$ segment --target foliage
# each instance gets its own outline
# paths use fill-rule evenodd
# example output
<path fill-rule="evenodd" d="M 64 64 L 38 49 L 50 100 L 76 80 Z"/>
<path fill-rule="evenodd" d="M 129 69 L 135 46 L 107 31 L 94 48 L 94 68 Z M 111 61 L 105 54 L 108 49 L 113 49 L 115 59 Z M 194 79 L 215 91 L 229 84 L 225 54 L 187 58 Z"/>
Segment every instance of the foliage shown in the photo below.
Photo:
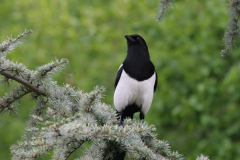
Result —
<path fill-rule="evenodd" d="M 31 70 L 40 65 L 50 61 L 56 57 L 60 59 L 65 57 L 71 62 L 62 73 L 54 73 L 53 77 L 58 84 L 67 83 L 80 88 L 86 92 L 91 91 L 96 84 L 106 87 L 104 101 L 107 105 L 112 103 L 114 88 L 113 86 L 117 70 L 126 55 L 126 43 L 123 35 L 137 33 L 144 37 L 149 47 L 151 58 L 159 74 L 159 88 L 156 92 L 149 112 L 146 116 L 146 121 L 156 126 L 158 139 L 167 139 L 173 150 L 183 153 L 186 160 L 194 159 L 201 153 L 208 155 L 211 160 L 226 159 L 237 159 L 240 155 L 238 134 L 240 125 L 238 121 L 239 105 L 239 73 L 240 69 L 239 64 L 240 52 L 238 48 L 233 50 L 231 54 L 223 58 L 219 56 L 219 52 L 222 48 L 222 41 L 229 17 L 228 12 L 227 0 L 212 1 L 206 0 L 199 1 L 185 0 L 177 0 L 165 19 L 159 23 L 156 22 L 156 1 L 106 1 L 102 0 L 96 1 L 62 1 L 56 0 L 48 1 L 44 0 L 36 2 L 28 0 L 22 1 L 2 0 L 0 7 L 0 38 L 2 42 L 6 36 L 15 33 L 19 33 L 25 28 L 30 28 L 34 30 L 27 43 L 7 55 L 9 59 L 13 59 L 24 64 Z M 25 98 L 20 102 L 18 114 L 12 115 L 2 115 L 5 121 L 1 124 L 0 141 L 0 154 L 2 159 L 10 159 L 9 147 L 23 136 L 26 121 L 34 103 Z M 10 89 L 1 85 L 0 93 L 2 96 Z M 79 157 L 78 153 L 73 153 L 72 157 Z"/>
<path fill-rule="evenodd" d="M 207 156 L 206 158 L 205 156 L 201 154 L 201 156 L 196 158 L 198 159 L 196 160 L 209 160 Z"/>
<path fill-rule="evenodd" d="M 229 8 L 230 15 L 229 26 L 225 33 L 224 40 L 224 42 L 225 48 L 219 53 L 223 56 L 225 56 L 229 51 L 234 43 L 235 43 L 237 38 L 239 37 L 238 33 L 239 23 L 240 9 L 239 11 L 240 5 L 240 0 L 234 0 L 230 1 L 230 0 L 229 1 L 230 10 Z M 159 14 L 157 20 L 159 21 L 163 19 L 163 18 L 166 14 L 169 8 L 169 6 L 173 4 L 174 2 L 174 0 L 159 0 L 159 4 L 160 8 Z"/>
<path fill-rule="evenodd" d="M 0 73 L 3 78 L 3 83 L 9 83 L 9 80 L 14 80 L 20 83 L 20 85 L 0 99 L 1 104 L 0 108 L 0 112 L 9 111 L 16 112 L 13 103 L 27 94 L 32 92 L 32 99 L 36 99 L 36 105 L 33 109 L 30 115 L 30 119 L 27 125 L 26 132 L 22 141 L 11 147 L 12 159 L 35 159 L 45 154 L 51 150 L 55 150 L 52 159 L 61 160 L 67 159 L 74 151 L 82 146 L 86 142 L 92 142 L 91 146 L 82 159 L 113 159 L 118 149 L 126 150 L 128 154 L 127 157 L 134 159 L 138 158 L 151 159 L 158 159 L 158 153 L 164 153 L 168 159 L 182 160 L 182 156 L 176 152 L 171 153 L 168 142 L 157 140 L 155 135 L 150 133 L 156 129 L 152 126 L 149 126 L 145 123 L 129 120 L 124 121 L 124 127 L 119 127 L 117 122 L 115 110 L 100 101 L 104 89 L 96 87 L 95 90 L 89 93 L 84 93 L 80 90 L 76 90 L 68 84 L 62 87 L 58 86 L 52 79 L 50 75 L 52 72 L 61 70 L 63 66 L 68 62 L 65 59 L 47 64 L 37 68 L 35 71 L 29 70 L 22 64 L 17 64 L 5 59 L 7 53 L 19 44 L 16 41 L 32 32 L 26 31 L 15 39 L 9 39 L 0 45 Z M 109 143 L 118 143 L 119 148 L 108 150 Z"/>

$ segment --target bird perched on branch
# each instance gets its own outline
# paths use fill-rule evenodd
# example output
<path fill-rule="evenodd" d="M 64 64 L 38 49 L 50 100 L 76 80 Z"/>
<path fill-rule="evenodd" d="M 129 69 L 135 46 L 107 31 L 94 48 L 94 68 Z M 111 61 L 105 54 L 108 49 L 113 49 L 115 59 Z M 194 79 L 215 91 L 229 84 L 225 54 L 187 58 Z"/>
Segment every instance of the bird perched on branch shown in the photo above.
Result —
<path fill-rule="evenodd" d="M 154 93 L 157 87 L 157 73 L 153 64 L 150 59 L 150 57 L 147 45 L 145 41 L 141 36 L 137 34 L 131 35 L 125 35 L 127 42 L 128 49 L 126 58 L 123 63 L 119 68 L 116 78 L 115 82 L 114 103 L 116 109 L 119 115 L 120 120 L 119 125 L 122 125 L 123 120 L 128 117 L 132 119 L 135 112 L 140 112 L 140 118 L 143 122 L 145 116 L 149 109 L 151 105 Z"/>

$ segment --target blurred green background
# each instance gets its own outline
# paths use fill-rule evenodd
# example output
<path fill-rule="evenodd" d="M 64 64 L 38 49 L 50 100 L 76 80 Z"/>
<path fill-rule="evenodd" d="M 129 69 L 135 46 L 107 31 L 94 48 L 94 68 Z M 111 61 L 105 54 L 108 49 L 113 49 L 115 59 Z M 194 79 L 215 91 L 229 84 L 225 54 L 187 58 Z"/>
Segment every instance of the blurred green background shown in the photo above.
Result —
<path fill-rule="evenodd" d="M 236 160 L 240 157 L 240 107 L 240 49 L 233 48 L 232 53 L 223 58 L 219 54 L 223 46 L 222 40 L 228 24 L 228 11 L 227 0 L 210 1 L 206 0 L 177 0 L 163 21 L 157 23 L 156 18 L 158 13 L 157 0 L 140 0 L 136 1 L 124 0 L 100 0 L 96 1 L 86 0 L 77 1 L 73 0 L 64 1 L 58 0 L 43 0 L 39 1 L 27 0 L 0 0 L 0 41 L 4 41 L 11 34 L 15 37 L 25 29 L 32 29 L 33 33 L 26 39 L 24 45 L 20 46 L 8 55 L 9 59 L 23 63 L 31 69 L 54 60 L 63 58 L 67 58 L 70 63 L 61 73 L 55 73 L 54 78 L 59 84 L 68 83 L 87 92 L 91 91 L 96 85 L 105 86 L 106 90 L 104 102 L 113 106 L 114 82 L 118 68 L 125 58 L 127 48 L 124 34 L 140 34 L 147 42 L 152 60 L 158 73 L 158 87 L 150 110 L 146 116 L 146 122 L 156 125 L 158 138 L 168 140 L 173 150 L 177 150 L 185 156 L 186 160 L 195 159 L 199 154 L 209 155 L 211 160 L 227 159 Z M 34 102 L 30 102 L 27 96 L 19 104 L 19 113 L 15 115 L 3 115 L 3 122 L 0 126 L 0 159 L 6 160 L 11 158 L 9 147 L 17 142 L 23 136 L 30 111 L 34 106 Z M 10 89 L 5 86 L 0 86 L 0 97 Z M 70 159 L 80 156 L 76 152 Z"/>

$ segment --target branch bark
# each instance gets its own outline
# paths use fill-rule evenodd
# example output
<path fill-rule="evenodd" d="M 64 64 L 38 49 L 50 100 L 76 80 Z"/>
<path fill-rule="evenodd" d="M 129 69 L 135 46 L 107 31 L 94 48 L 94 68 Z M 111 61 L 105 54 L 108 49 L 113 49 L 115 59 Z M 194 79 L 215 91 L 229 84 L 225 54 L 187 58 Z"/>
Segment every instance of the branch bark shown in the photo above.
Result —
<path fill-rule="evenodd" d="M 70 151 L 69 150 L 68 154 L 65 159 L 66 160 L 70 157 L 72 153 L 78 149 L 85 141 L 82 141 Z"/>
<path fill-rule="evenodd" d="M 8 78 L 16 81 L 22 84 L 27 87 L 33 92 L 35 92 L 39 94 L 40 95 L 47 96 L 47 94 L 39 89 L 37 86 L 37 85 L 34 84 L 18 76 L 16 76 L 13 74 L 6 71 L 1 71 L 0 74 Z"/>
<path fill-rule="evenodd" d="M 160 154 L 156 152 L 157 153 L 153 153 L 159 158 L 161 159 L 159 160 L 169 160 Z"/>
<path fill-rule="evenodd" d="M 14 100 L 10 101 L 6 104 L 0 104 L 1 107 L 0 112 L 1 114 L 5 108 L 7 108 L 11 109 L 9 108 L 10 104 L 11 104 L 15 101 L 19 99 L 25 95 L 31 92 L 30 90 L 29 90 L 25 92 L 21 94 L 20 94 L 16 97 L 14 97 Z"/>

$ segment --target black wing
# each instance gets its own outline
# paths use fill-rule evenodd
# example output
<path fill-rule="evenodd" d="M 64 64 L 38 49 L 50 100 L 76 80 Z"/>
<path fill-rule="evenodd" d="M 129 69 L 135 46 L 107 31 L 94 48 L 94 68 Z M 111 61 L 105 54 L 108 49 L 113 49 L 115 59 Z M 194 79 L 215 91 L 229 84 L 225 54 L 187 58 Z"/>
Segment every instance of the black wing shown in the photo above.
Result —
<path fill-rule="evenodd" d="M 154 93 L 156 91 L 158 80 L 158 76 L 156 71 L 155 70 L 156 76 L 156 78 L 154 86 Z"/>
<path fill-rule="evenodd" d="M 116 88 L 117 86 L 123 70 L 123 65 L 121 65 L 119 69 L 116 77 L 114 86 L 116 90 Z"/>

